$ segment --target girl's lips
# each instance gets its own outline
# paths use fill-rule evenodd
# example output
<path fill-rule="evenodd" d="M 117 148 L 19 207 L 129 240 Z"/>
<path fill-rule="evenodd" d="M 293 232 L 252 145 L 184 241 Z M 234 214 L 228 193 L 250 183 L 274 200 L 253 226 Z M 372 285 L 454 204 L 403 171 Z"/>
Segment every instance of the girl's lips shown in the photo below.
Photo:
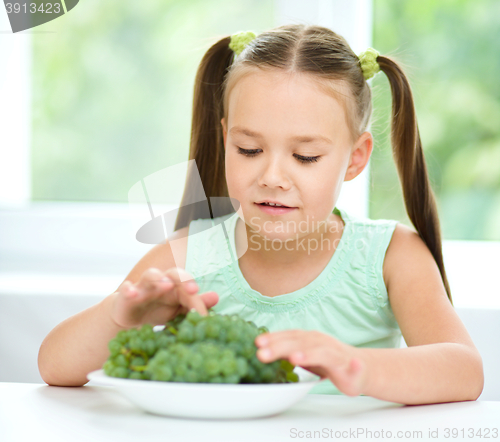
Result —
<path fill-rule="evenodd" d="M 272 215 L 282 215 L 290 212 L 297 209 L 296 207 L 284 208 L 286 207 L 279 207 L 264 205 L 255 203 L 264 213 Z"/>

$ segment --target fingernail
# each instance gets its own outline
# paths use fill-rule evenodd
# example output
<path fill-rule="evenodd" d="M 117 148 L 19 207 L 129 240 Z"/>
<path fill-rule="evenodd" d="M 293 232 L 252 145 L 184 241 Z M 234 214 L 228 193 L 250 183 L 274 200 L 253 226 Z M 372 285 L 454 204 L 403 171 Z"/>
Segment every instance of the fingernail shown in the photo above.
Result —
<path fill-rule="evenodd" d="M 260 359 L 262 359 L 266 360 L 271 358 L 271 350 L 266 348 L 267 349 L 262 349 L 258 350 L 259 355 Z"/>
<path fill-rule="evenodd" d="M 163 282 L 168 283 L 170 282 L 171 284 L 172 280 L 171 279 L 167 277 L 164 277 L 160 280 Z"/>
<path fill-rule="evenodd" d="M 187 288 L 191 290 L 196 289 L 197 289 L 197 284 L 195 282 L 191 281 L 187 283 Z"/>
<path fill-rule="evenodd" d="M 265 337 L 261 336 L 257 338 L 256 343 L 259 346 L 264 346 L 268 344 L 268 339 Z"/>

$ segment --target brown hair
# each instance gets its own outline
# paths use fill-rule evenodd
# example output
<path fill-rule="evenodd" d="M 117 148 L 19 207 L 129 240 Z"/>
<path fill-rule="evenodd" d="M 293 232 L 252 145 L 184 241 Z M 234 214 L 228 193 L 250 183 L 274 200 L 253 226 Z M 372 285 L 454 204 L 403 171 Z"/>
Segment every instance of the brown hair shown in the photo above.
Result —
<path fill-rule="evenodd" d="M 205 54 L 198 69 L 195 81 L 189 160 L 195 159 L 206 197 L 229 197 L 225 176 L 223 133 L 220 121 L 223 117 L 227 120 L 229 94 L 238 80 L 256 70 L 277 69 L 293 74 L 310 74 L 326 91 L 342 101 L 346 110 L 347 123 L 354 141 L 366 130 L 369 124 L 372 112 L 371 90 L 363 76 L 358 57 L 343 38 L 328 28 L 312 25 L 295 24 L 281 26 L 262 33 L 249 43 L 237 58 L 229 47 L 230 36 L 224 37 L 213 45 Z M 440 271 L 446 292 L 451 303 L 452 298 L 443 263 L 440 227 L 436 203 L 428 175 L 417 124 L 412 94 L 408 81 L 401 67 L 390 57 L 378 56 L 377 60 L 381 69 L 388 78 L 392 93 L 391 141 L 394 158 L 402 187 L 405 205 L 409 218 L 434 257 Z M 199 204 L 191 204 L 190 193 L 197 185 L 192 173 L 188 173 L 184 194 L 176 221 L 175 231 L 190 224 L 191 220 L 205 217 L 206 213 Z M 218 216 L 233 212 L 233 208 L 229 202 L 226 208 Z"/>

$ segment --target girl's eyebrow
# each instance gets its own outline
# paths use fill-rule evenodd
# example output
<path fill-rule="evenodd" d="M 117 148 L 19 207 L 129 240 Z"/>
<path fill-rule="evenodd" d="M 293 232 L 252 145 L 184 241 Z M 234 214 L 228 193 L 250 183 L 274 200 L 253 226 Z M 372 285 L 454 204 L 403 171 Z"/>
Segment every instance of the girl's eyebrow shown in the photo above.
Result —
<path fill-rule="evenodd" d="M 325 142 L 329 144 L 333 144 L 333 142 L 328 138 L 321 135 L 296 135 L 288 138 L 292 141 L 306 143 L 310 142 L 319 141 Z M 262 134 L 258 133 L 242 127 L 238 126 L 233 126 L 229 131 L 230 133 L 235 134 L 240 134 L 248 136 L 253 138 L 262 139 L 264 138 Z"/>

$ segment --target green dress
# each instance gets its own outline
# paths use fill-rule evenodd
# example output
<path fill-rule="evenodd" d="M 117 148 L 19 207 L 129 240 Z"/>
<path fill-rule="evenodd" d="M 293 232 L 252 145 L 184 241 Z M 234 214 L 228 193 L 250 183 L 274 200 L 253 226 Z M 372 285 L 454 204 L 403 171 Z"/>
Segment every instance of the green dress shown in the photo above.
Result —
<path fill-rule="evenodd" d="M 190 223 L 185 269 L 195 278 L 199 286 L 199 292 L 214 291 L 219 295 L 219 301 L 212 309 L 219 314 L 237 314 L 259 326 L 266 326 L 271 332 L 290 329 L 316 330 L 330 335 L 343 342 L 357 347 L 378 348 L 399 348 L 402 335 L 391 308 L 386 287 L 383 278 L 383 261 L 397 222 L 393 220 L 373 220 L 351 216 L 336 207 L 333 212 L 341 217 L 345 224 L 342 236 L 332 257 L 319 276 L 309 284 L 296 291 L 272 297 L 267 297 L 252 289 L 241 272 L 235 249 L 235 226 L 239 215 L 235 213 L 212 219 L 198 219 Z M 333 394 L 342 394 L 328 378 L 316 385 L 310 393 Z"/>

